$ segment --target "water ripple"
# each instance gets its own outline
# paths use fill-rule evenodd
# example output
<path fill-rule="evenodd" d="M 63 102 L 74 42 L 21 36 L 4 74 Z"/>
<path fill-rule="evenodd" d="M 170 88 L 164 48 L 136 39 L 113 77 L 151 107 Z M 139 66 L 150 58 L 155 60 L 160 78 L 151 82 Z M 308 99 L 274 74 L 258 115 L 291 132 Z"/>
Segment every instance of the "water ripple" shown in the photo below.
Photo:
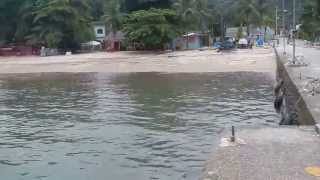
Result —
<path fill-rule="evenodd" d="M 14 75 L 0 76 L 0 173 L 2 179 L 18 180 L 23 176 L 30 178 L 54 180 L 75 178 L 80 180 L 84 180 L 90 177 L 97 180 L 112 179 L 127 179 L 138 180 L 161 179 L 198 179 L 205 162 L 223 129 L 231 125 L 242 126 L 254 125 L 271 126 L 275 125 L 278 117 L 274 112 L 272 104 L 272 88 L 273 80 L 269 79 L 267 75 L 259 73 L 217 73 L 195 74 L 169 74 L 147 73 L 119 74 L 100 74 L 90 73 L 70 74 L 55 73 L 36 75 L 31 74 L 20 76 Z"/>

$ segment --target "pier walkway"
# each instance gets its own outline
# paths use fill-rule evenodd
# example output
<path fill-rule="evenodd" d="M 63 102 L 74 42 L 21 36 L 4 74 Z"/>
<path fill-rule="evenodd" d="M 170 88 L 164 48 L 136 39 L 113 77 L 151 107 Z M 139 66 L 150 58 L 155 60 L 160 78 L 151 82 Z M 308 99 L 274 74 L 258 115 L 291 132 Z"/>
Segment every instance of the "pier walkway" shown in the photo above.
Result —
<path fill-rule="evenodd" d="M 320 111 L 320 49 L 305 46 L 304 41 L 297 41 L 296 54 L 300 65 L 291 65 L 289 61 L 292 59 L 292 45 L 286 45 L 286 55 L 283 55 L 283 46 L 276 47 L 279 57 L 279 63 L 282 63 L 293 85 L 304 103 L 309 114 L 305 122 L 308 126 L 285 126 L 265 128 L 252 128 L 238 129 L 236 136 L 238 143 L 226 145 L 226 143 L 214 150 L 212 156 L 208 162 L 206 170 L 202 179 L 205 180 L 298 180 L 315 180 L 320 179 L 320 161 L 320 140 L 319 135 Z M 226 132 L 225 137 L 230 136 L 231 132 Z M 314 171 L 315 174 L 310 173 L 310 169 Z"/>

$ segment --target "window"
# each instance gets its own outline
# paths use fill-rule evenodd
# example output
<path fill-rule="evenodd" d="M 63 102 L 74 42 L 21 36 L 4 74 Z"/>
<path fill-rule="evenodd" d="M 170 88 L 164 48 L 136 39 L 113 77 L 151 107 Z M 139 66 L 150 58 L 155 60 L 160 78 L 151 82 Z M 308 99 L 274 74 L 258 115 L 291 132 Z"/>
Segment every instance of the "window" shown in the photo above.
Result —
<path fill-rule="evenodd" d="M 103 29 L 97 29 L 97 34 L 103 34 Z"/>

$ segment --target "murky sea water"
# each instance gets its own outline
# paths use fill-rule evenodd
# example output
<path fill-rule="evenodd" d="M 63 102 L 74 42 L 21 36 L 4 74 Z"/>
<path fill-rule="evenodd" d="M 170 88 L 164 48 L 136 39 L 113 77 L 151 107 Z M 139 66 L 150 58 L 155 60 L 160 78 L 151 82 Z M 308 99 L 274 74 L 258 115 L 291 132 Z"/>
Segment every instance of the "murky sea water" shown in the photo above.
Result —
<path fill-rule="evenodd" d="M 0 179 L 8 180 L 35 179 L 56 180 L 60 179 L 71 180 L 146 180 L 154 179 L 169 180 L 187 179 L 191 180 L 198 179 L 213 147 L 219 141 L 218 137 L 223 128 L 231 125 L 242 126 L 251 126 L 255 125 L 272 126 L 279 120 L 273 109 L 272 85 L 274 81 L 261 73 L 226 73 L 180 74 L 140 73 L 124 74 L 97 74 L 93 73 L 73 74 L 50 73 L 52 74 L 10 75 L 0 75 Z"/>

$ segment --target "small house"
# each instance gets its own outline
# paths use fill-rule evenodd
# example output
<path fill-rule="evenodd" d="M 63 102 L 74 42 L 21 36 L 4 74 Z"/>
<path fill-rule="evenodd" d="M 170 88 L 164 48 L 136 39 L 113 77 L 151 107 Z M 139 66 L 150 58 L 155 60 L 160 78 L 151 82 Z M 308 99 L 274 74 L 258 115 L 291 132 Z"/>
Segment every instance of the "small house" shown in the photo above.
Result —
<path fill-rule="evenodd" d="M 100 42 L 104 41 L 107 33 L 106 30 L 106 24 L 103 22 L 97 21 L 92 23 L 94 32 L 95 34 L 95 39 L 96 41 L 100 41 Z"/>
<path fill-rule="evenodd" d="M 92 23 L 93 28 L 95 35 L 95 41 L 98 41 L 102 43 L 102 48 L 108 51 L 120 51 L 121 47 L 121 43 L 125 38 L 124 32 L 118 31 L 116 33 L 112 32 L 107 28 L 106 24 L 102 21 L 97 21 Z"/>
<path fill-rule="evenodd" d="M 191 49 L 197 49 L 201 48 L 205 46 L 209 46 L 209 38 L 208 34 L 198 33 L 188 33 L 188 34 L 181 36 L 183 37 L 178 38 L 173 41 L 173 45 L 176 49 L 180 50 Z"/>

